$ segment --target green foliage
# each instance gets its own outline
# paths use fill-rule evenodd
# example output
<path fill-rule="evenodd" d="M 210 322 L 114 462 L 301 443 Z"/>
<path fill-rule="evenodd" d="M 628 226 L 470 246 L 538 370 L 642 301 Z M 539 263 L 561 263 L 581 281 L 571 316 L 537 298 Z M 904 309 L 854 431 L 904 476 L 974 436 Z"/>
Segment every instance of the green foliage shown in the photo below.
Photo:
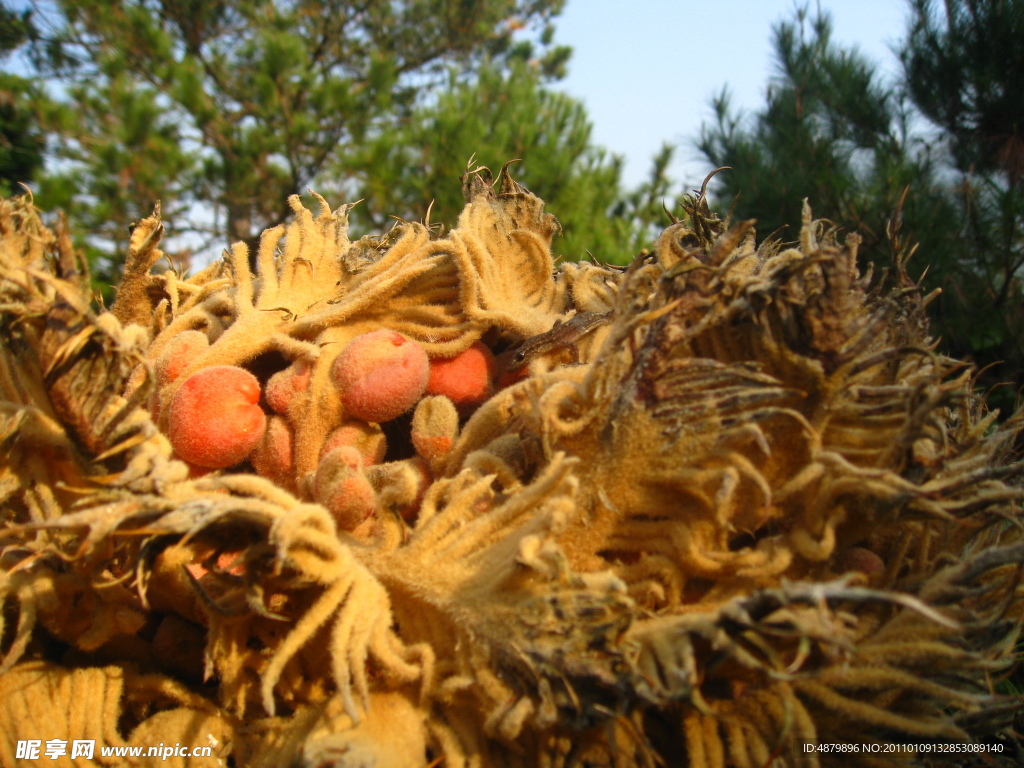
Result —
<path fill-rule="evenodd" d="M 939 14 L 930 0 L 910 0 L 911 20 L 908 38 L 901 52 L 906 84 L 916 106 L 949 137 L 957 167 L 964 170 L 973 166 L 978 172 L 999 171 L 1009 175 L 1015 184 L 1024 172 L 1024 98 L 1020 89 L 1024 79 L 1024 4 L 1018 0 L 946 0 L 943 14 Z"/>
<path fill-rule="evenodd" d="M 612 210 L 612 216 L 631 233 L 629 239 L 622 241 L 630 244 L 630 254 L 646 248 L 670 222 L 666 201 L 674 197 L 671 189 L 673 182 L 667 172 L 675 152 L 675 146 L 665 143 L 653 159 L 650 173 L 647 179 L 636 188 L 624 193 Z"/>
<path fill-rule="evenodd" d="M 831 22 L 826 14 L 810 19 L 805 9 L 797 12 L 795 21 L 777 25 L 774 36 L 778 73 L 771 83 L 766 106 L 748 119 L 731 111 L 726 91 L 714 101 L 716 123 L 704 127 L 698 146 L 711 164 L 734 169 L 715 178 L 721 208 L 735 201 L 735 217 L 756 219 L 762 235 L 798 221 L 803 198 L 810 199 L 816 216 L 827 217 L 865 237 L 861 251 L 866 259 L 885 267 L 894 255 L 885 229 L 898 209 L 904 237 L 920 244 L 911 266 L 926 274 L 924 287 L 943 289 L 931 308 L 936 333 L 950 354 L 973 359 L 980 367 L 1001 363 L 983 376 L 985 386 L 1008 380 L 1024 385 L 1024 318 L 1020 281 L 1024 258 L 1020 172 L 1024 165 L 1020 132 L 1024 100 L 1019 99 L 1024 45 L 1024 0 L 949 0 L 949 18 L 941 18 L 927 0 L 909 0 L 912 10 L 910 29 L 902 50 L 904 78 L 891 86 L 880 82 L 875 66 L 854 50 L 844 50 L 831 41 Z M 1002 405 L 1012 405 L 1013 392 L 1001 392 Z M 935 123 L 922 132 L 923 117 Z M 789 229 L 780 236 L 791 240 L 796 233 Z"/>
<path fill-rule="evenodd" d="M 672 150 L 666 147 L 655 160 L 650 180 L 627 194 L 620 188 L 621 160 L 594 146 L 584 106 L 548 85 L 564 74 L 571 51 L 555 44 L 552 22 L 565 0 L 407 0 L 385 3 L 357 3 L 352 0 L 203 0 L 155 4 L 146 0 L 60 0 L 37 9 L 42 31 L 32 35 L 36 73 L 59 85 L 35 102 L 34 117 L 51 141 L 48 171 L 33 187 L 43 209 L 64 208 L 72 223 L 102 282 L 114 282 L 130 228 L 159 202 L 170 228 L 172 256 L 187 267 L 189 254 L 181 244 L 207 253 L 239 239 L 254 247 L 259 234 L 289 217 L 288 196 L 314 188 L 334 200 L 364 200 L 354 213 L 356 226 L 388 229 L 391 215 L 417 220 L 431 210 L 431 220 L 453 226 L 463 203 L 457 180 L 472 158 L 495 169 L 516 158 L 515 177 L 547 201 L 562 223 L 564 237 L 554 245 L 567 258 L 592 257 L 624 264 L 667 222 L 661 205 L 670 185 L 666 173 Z"/>
<path fill-rule="evenodd" d="M 61 207 L 74 215 L 76 228 L 94 234 L 94 247 L 102 249 L 102 240 L 124 243 L 131 222 L 149 215 L 157 201 L 163 201 L 163 209 L 171 218 L 184 214 L 192 200 L 184 183 L 194 178 L 197 162 L 183 150 L 180 126 L 164 110 L 158 94 L 151 88 L 138 88 L 126 73 L 116 73 L 106 81 L 103 93 L 77 83 L 67 92 L 74 103 L 53 102 L 45 114 L 46 123 L 59 139 L 60 172 L 48 174 L 42 181 L 36 197 L 46 209 Z"/>
<path fill-rule="evenodd" d="M 25 78 L 5 72 L 0 72 L 0 195 L 9 195 L 20 190 L 18 184 L 29 184 L 42 167 L 43 161 L 44 140 L 36 125 L 30 106 L 37 89 Z M 0 58 L 8 56 L 21 47 L 34 32 L 29 15 L 17 13 L 0 5 Z"/>
<path fill-rule="evenodd" d="M 773 30 L 778 73 L 769 86 L 767 105 L 749 123 L 731 110 L 726 90 L 713 103 L 717 120 L 713 126 L 704 126 L 698 146 L 714 167 L 729 166 L 732 170 L 715 178 L 719 197 L 730 202 L 738 195 L 735 216 L 756 219 L 762 234 L 799 223 L 803 199 L 812 200 L 815 215 L 829 218 L 859 232 L 865 239 L 864 250 L 872 259 L 882 259 L 887 251 L 885 225 L 907 185 L 924 190 L 933 188 L 937 169 L 927 147 L 908 136 L 906 104 L 895 90 L 881 85 L 871 63 L 854 50 L 839 49 L 831 40 L 832 26 L 827 14 L 808 19 L 805 11 L 799 11 L 795 22 L 782 23 Z M 916 213 L 919 200 L 915 197 L 909 201 L 905 216 Z M 944 205 L 942 198 L 930 199 L 928 207 Z M 792 240 L 796 232 L 781 235 Z"/>
<path fill-rule="evenodd" d="M 1024 384 L 1024 291 L 1021 284 L 1024 267 L 1024 101 L 1020 88 L 1024 78 L 1024 0 L 947 0 L 940 14 L 928 0 L 910 0 L 912 15 L 907 39 L 901 51 L 905 84 L 917 108 L 940 129 L 948 145 L 958 194 L 958 239 L 954 242 L 959 268 L 938 309 L 953 348 L 971 350 L 979 363 L 1002 362 L 994 374 Z"/>
<path fill-rule="evenodd" d="M 386 213 L 409 219 L 423 219 L 430 208 L 430 220 L 452 226 L 465 204 L 458 185 L 452 182 L 467 170 L 467 161 L 497 169 L 506 161 L 517 160 L 511 170 L 515 178 L 541 197 L 560 220 L 563 238 L 555 244 L 556 250 L 571 260 L 590 254 L 604 261 L 622 261 L 631 257 L 643 237 L 622 200 L 620 181 L 621 161 L 592 145 L 591 126 L 582 104 L 559 92 L 543 87 L 544 74 L 538 63 L 518 58 L 506 69 L 491 64 L 483 67 L 469 79 L 452 70 L 448 87 L 397 124 L 381 128 L 358 154 L 361 183 L 356 196 L 365 202 L 353 211 L 377 228 L 387 227 Z"/>
<path fill-rule="evenodd" d="M 191 234 L 198 248 L 239 239 L 253 244 L 262 230 L 280 223 L 288 217 L 287 196 L 311 187 L 323 188 L 329 160 L 332 182 L 344 190 L 354 187 L 355 172 L 345 157 L 384 124 L 407 119 L 424 96 L 446 81 L 448 69 L 469 72 L 483 61 L 504 61 L 514 52 L 538 57 L 542 71 L 557 75 L 567 52 L 550 44 L 549 20 L 560 11 L 563 0 L 409 0 L 370 4 L 348 0 L 235 0 L 201 0 L 157 4 L 143 0 L 60 0 L 44 15 L 45 31 L 35 43 L 35 59 L 39 74 L 60 83 L 54 107 L 41 111 L 40 119 L 52 140 L 53 162 L 37 196 L 41 205 L 65 207 L 77 228 L 95 233 L 90 245 L 117 259 L 132 221 L 149 213 L 158 199 L 177 232 Z M 516 30 L 539 28 L 540 51 L 517 43 Z"/>

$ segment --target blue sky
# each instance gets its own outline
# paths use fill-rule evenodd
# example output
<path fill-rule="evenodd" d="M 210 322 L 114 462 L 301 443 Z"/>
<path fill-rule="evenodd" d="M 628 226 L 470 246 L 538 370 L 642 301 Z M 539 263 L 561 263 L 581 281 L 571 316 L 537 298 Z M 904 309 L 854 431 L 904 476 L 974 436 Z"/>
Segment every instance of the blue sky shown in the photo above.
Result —
<path fill-rule="evenodd" d="M 641 181 L 649 170 L 651 158 L 665 141 L 679 145 L 671 174 L 688 188 L 696 187 L 710 169 L 692 146 L 702 122 L 714 119 L 709 102 L 727 83 L 733 95 L 732 104 L 748 113 L 763 106 L 765 89 L 773 72 L 771 25 L 794 18 L 797 3 L 792 0 L 569 0 L 556 23 L 556 41 L 573 47 L 568 77 L 557 86 L 585 103 L 594 127 L 594 142 L 626 158 L 624 182 L 631 187 Z M 833 39 L 844 46 L 854 46 L 889 73 L 897 72 L 898 62 L 891 50 L 903 36 L 907 12 L 905 0 L 820 0 L 820 8 L 833 16 Z M 810 2 L 812 14 L 819 4 Z"/>

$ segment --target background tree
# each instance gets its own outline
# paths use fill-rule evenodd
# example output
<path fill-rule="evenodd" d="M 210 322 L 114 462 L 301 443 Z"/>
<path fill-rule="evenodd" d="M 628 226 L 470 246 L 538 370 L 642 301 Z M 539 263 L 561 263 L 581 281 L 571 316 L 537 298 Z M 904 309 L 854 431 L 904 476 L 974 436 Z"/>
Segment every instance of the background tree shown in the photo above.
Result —
<path fill-rule="evenodd" d="M 796 20 L 779 24 L 773 29 L 777 73 L 768 86 L 766 107 L 748 119 L 731 111 L 727 90 L 713 101 L 717 123 L 704 126 L 697 146 L 714 167 L 731 166 L 731 170 L 716 177 L 715 190 L 724 205 L 736 198 L 735 216 L 758 219 L 758 230 L 764 235 L 784 227 L 791 229 L 799 224 L 803 199 L 809 199 L 815 212 L 863 235 L 863 251 L 873 260 L 885 259 L 888 249 L 884 227 L 908 184 L 914 192 L 903 212 L 916 224 L 923 216 L 938 221 L 951 203 L 937 191 L 937 160 L 926 142 L 910 133 L 910 108 L 898 89 L 882 83 L 873 64 L 854 50 L 839 48 L 832 40 L 832 22 L 826 13 L 809 18 L 806 9 L 797 11 Z M 787 231 L 781 237 L 793 239 L 796 231 Z M 934 230 L 914 234 L 928 237 Z"/>
<path fill-rule="evenodd" d="M 940 12 L 930 0 L 910 0 L 911 14 L 908 36 L 900 52 L 903 69 L 903 81 L 916 107 L 940 132 L 948 153 L 959 211 L 957 239 L 953 243 L 958 268 L 954 280 L 946 280 L 944 295 L 936 308 L 953 349 L 971 351 L 980 363 L 1006 361 L 996 369 L 996 375 L 1010 375 L 1020 388 L 1024 381 L 1024 295 L 1021 283 L 1024 255 L 1024 103 L 1024 0 L 946 0 Z"/>
<path fill-rule="evenodd" d="M 715 178 L 720 207 L 726 208 L 736 198 L 735 216 L 756 219 L 762 235 L 799 222 L 801 201 L 808 197 L 816 214 L 863 235 L 864 257 L 884 267 L 893 256 L 884 231 L 906 189 L 910 190 L 901 211 L 903 233 L 921 245 L 914 260 L 927 288 L 940 287 L 943 295 L 932 306 L 934 327 L 946 350 L 958 357 L 973 358 L 980 367 L 1002 362 L 983 379 L 988 384 L 1009 380 L 1024 385 L 1020 283 L 1021 246 L 1019 178 L 1001 158 L 1015 160 L 1022 102 L 1019 89 L 1024 40 L 1020 18 L 1024 0 L 949 0 L 945 17 L 926 0 L 911 0 L 912 20 L 900 53 L 905 66 L 899 82 L 883 84 L 875 66 L 856 51 L 839 48 L 831 39 L 831 20 L 823 13 L 810 19 L 805 9 L 773 30 L 778 73 L 769 84 L 766 106 L 748 119 L 731 111 L 725 91 L 715 102 L 716 123 L 705 126 L 697 145 L 711 164 L 734 169 Z M 797 234 L 790 228 L 781 237 L 791 239 Z M 982 42 L 998 31 L 999 40 Z M 1011 391 L 1002 396 L 1012 403 Z"/>
<path fill-rule="evenodd" d="M 8 72 L 0 72 L 0 195 L 9 195 L 20 190 L 18 185 L 31 182 L 43 165 L 44 140 L 36 124 L 29 102 L 39 96 L 38 91 L 28 79 Z M 29 14 L 25 13 L 20 14 L 0 5 L 0 60 L 8 58 L 32 36 L 33 32 Z"/>
<path fill-rule="evenodd" d="M 281 223 L 289 214 L 287 196 L 320 185 L 328 160 L 336 187 L 355 187 L 357 171 L 344 161 L 351 149 L 415 108 L 419 97 L 444 81 L 449 67 L 468 72 L 486 60 L 497 62 L 529 45 L 516 32 L 544 27 L 560 10 L 563 0 L 404 0 L 400 2 L 357 2 L 353 0 L 301 0 L 297 2 L 194 0 L 57 0 L 55 14 L 45 5 L 35 9 L 44 32 L 35 49 L 38 71 L 61 82 L 58 106 L 41 112 L 39 118 L 51 134 L 52 172 L 39 192 L 42 204 L 65 206 L 80 227 L 100 237 L 92 242 L 111 252 L 123 246 L 126 227 L 160 200 L 167 218 L 182 232 L 205 237 L 199 244 L 237 240 L 253 243 L 263 229 Z M 556 68 L 568 53 L 550 44 L 537 54 L 545 67 Z"/>
<path fill-rule="evenodd" d="M 470 150 L 475 164 L 487 165 L 495 172 L 507 161 L 516 160 L 510 170 L 515 178 L 541 197 L 562 224 L 562 237 L 554 243 L 557 252 L 572 260 L 591 255 L 603 261 L 623 263 L 649 240 L 651 219 L 665 223 L 659 193 L 668 194 L 665 170 L 671 151 L 655 162 L 652 179 L 627 196 L 621 189 L 622 160 L 593 145 L 591 124 L 582 104 L 565 94 L 545 87 L 546 74 L 537 62 L 519 56 L 506 67 L 486 66 L 469 78 L 452 69 L 448 87 L 393 126 L 380 131 L 355 153 L 361 160 L 359 194 L 365 203 L 354 210 L 378 229 L 386 226 L 385 215 L 421 219 L 430 207 L 430 220 L 452 226 L 465 203 L 455 179 L 465 172 Z M 658 208 L 652 213 L 642 206 L 649 197 L 658 197 Z"/>

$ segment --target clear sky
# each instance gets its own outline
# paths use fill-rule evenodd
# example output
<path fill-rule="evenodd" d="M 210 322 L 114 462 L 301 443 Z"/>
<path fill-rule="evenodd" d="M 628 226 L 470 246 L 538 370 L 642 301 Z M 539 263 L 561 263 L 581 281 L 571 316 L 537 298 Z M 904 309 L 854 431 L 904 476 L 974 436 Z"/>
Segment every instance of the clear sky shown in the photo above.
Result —
<path fill-rule="evenodd" d="M 748 113 L 761 107 L 774 66 L 771 42 L 773 24 L 795 18 L 796 1 L 787 0 L 568 0 L 563 14 L 556 19 L 556 40 L 573 48 L 568 77 L 557 86 L 584 102 L 594 126 L 594 142 L 626 158 L 625 183 L 632 187 L 646 176 L 653 156 L 665 141 L 679 145 L 671 173 L 677 182 L 692 189 L 711 169 L 692 146 L 702 123 L 714 120 L 710 100 L 727 84 L 733 96 L 732 104 Z M 891 50 L 904 35 L 908 7 L 904 0 L 820 0 L 820 8 L 833 16 L 833 40 L 845 46 L 854 46 L 889 73 L 897 72 L 898 62 Z M 819 6 L 811 0 L 811 13 Z"/>

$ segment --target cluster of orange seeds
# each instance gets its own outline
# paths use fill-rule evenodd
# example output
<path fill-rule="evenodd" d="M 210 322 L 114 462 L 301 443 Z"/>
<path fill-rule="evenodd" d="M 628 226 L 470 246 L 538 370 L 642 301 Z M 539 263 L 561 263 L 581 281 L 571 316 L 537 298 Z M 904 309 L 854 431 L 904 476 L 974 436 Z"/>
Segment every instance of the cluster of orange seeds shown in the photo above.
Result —
<path fill-rule="evenodd" d="M 267 232 L 255 276 L 249 274 L 248 256 L 238 249 L 228 259 L 190 281 L 170 272 L 156 279 L 147 273 L 158 256 L 159 219 L 145 219 L 136 230 L 134 251 L 113 313 L 126 321 L 156 317 L 155 336 L 124 390 L 127 399 L 148 384 L 150 414 L 169 439 L 175 456 L 187 462 L 192 478 L 214 471 L 255 472 L 301 498 L 321 503 L 331 512 L 339 528 L 363 538 L 374 534 L 383 496 L 392 499 L 391 510 L 413 521 L 425 489 L 442 467 L 462 421 L 497 391 L 500 367 L 494 350 L 516 349 L 528 333 L 573 316 L 574 306 L 551 304 L 545 321 L 535 317 L 530 325 L 470 320 L 469 307 L 452 305 L 463 300 L 458 272 L 423 236 L 426 230 L 411 224 L 383 260 L 399 262 L 379 271 L 379 246 L 361 241 L 339 260 L 336 251 L 310 255 L 310 224 L 335 232 L 325 244 L 344 249 L 345 211 L 335 215 L 327 207 L 314 223 L 294 199 L 300 217 L 279 246 L 281 231 Z M 408 291 L 428 289 L 422 304 L 390 316 L 383 303 L 369 309 L 364 293 L 391 293 L 400 262 L 391 254 L 426 245 L 427 271 L 420 262 L 410 269 L 424 274 Z M 174 306 L 171 296 L 199 289 L 204 301 Z M 138 312 L 139 299 L 164 292 L 165 299 Z M 336 294 L 324 293 L 324 264 L 335 281 Z M 342 311 L 355 293 L 363 312 Z M 215 308 L 233 305 L 236 313 L 225 318 Z M 239 291 L 244 287 L 252 293 L 240 307 Z M 145 282 L 146 291 L 132 290 L 132 284 Z M 370 258 L 352 255 L 370 249 Z M 373 281 L 365 273 L 381 271 Z"/>

